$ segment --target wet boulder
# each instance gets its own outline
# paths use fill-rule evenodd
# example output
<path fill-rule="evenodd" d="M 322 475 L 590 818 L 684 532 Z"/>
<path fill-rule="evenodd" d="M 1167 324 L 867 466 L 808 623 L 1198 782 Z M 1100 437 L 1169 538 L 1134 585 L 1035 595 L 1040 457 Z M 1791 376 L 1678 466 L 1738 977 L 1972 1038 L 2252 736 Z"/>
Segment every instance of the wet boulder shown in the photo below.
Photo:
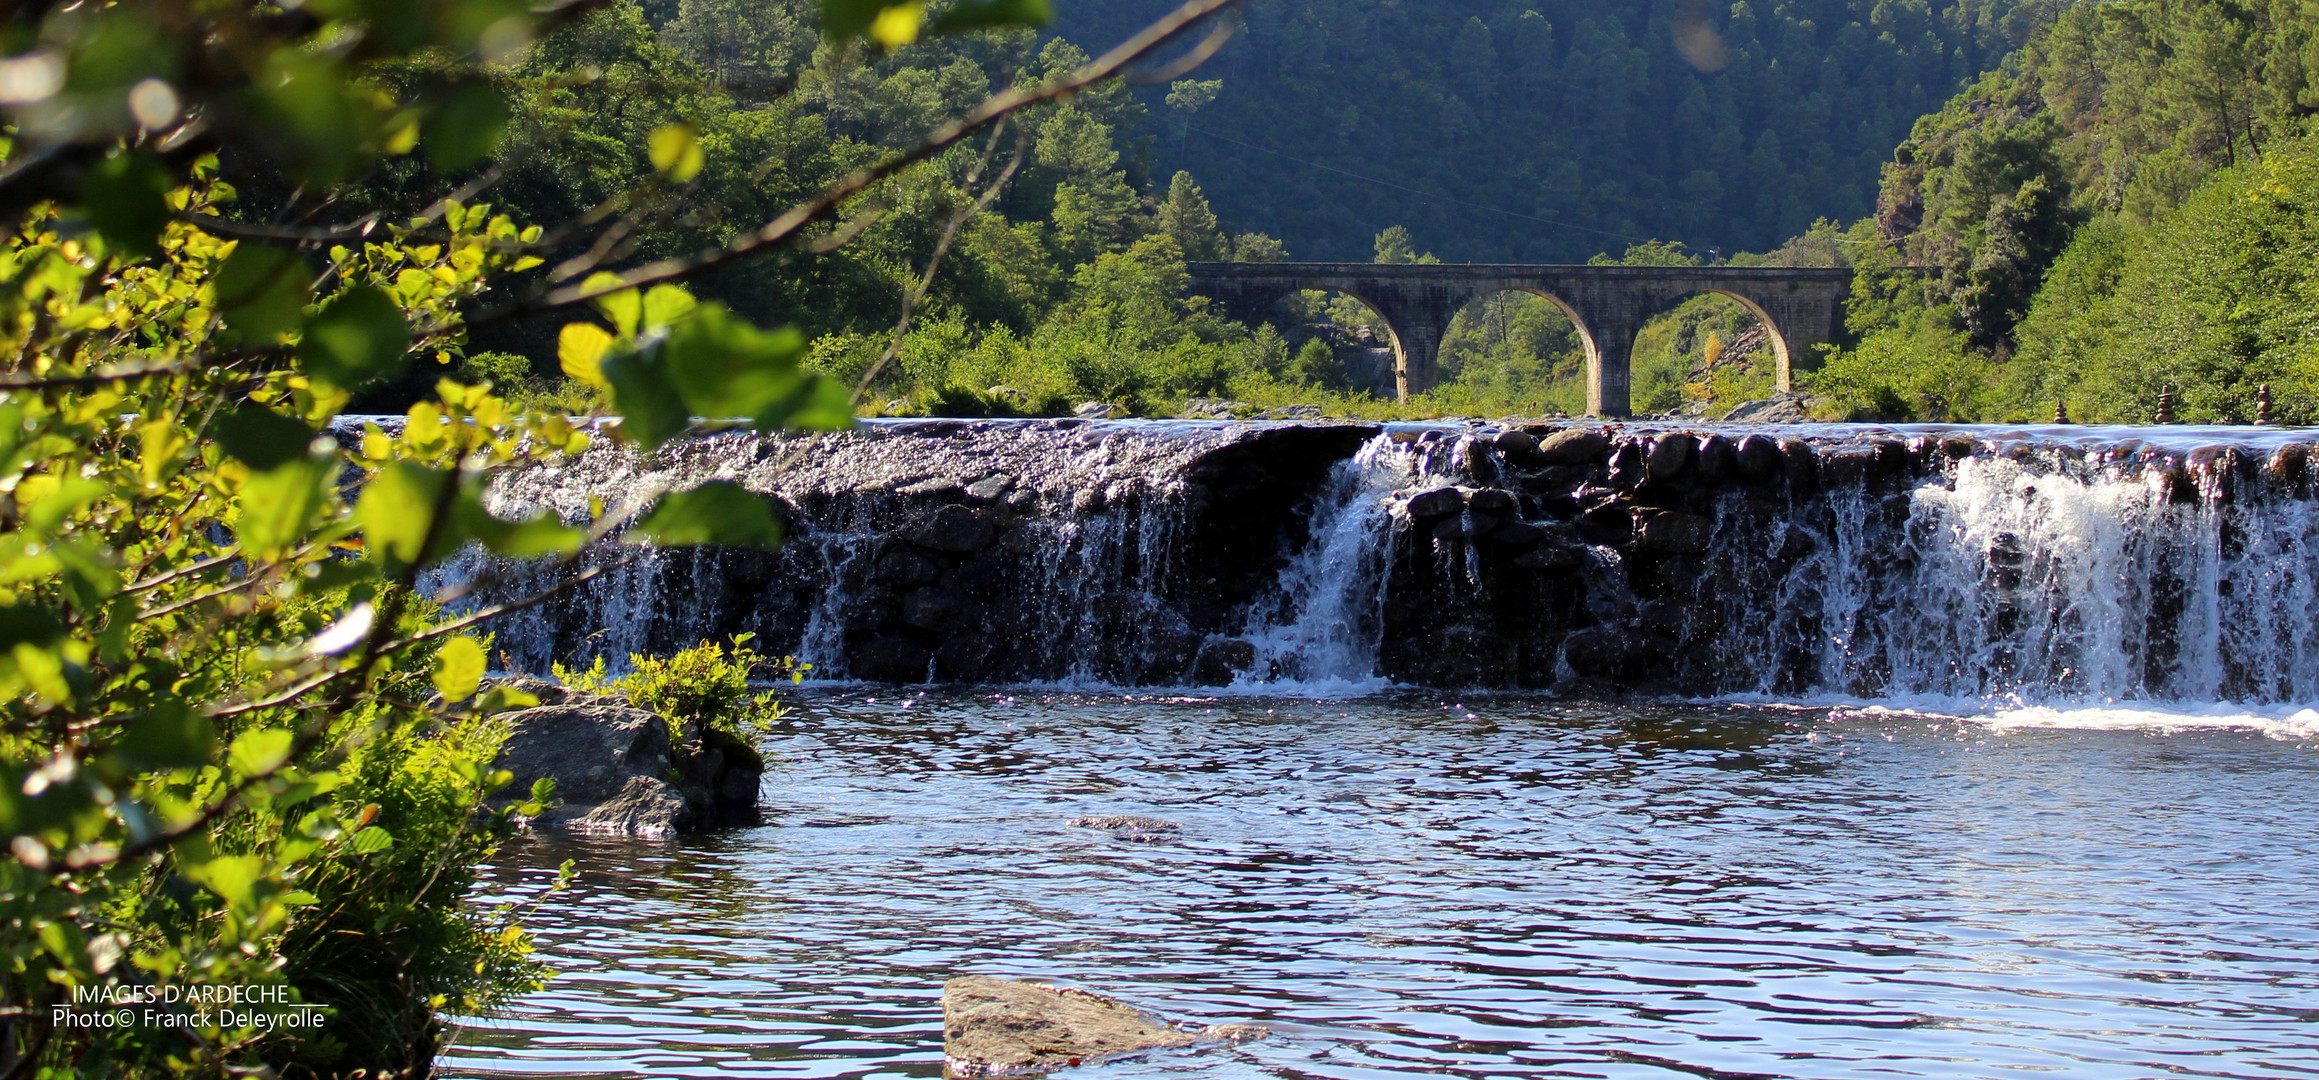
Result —
<path fill-rule="evenodd" d="M 1699 437 L 1694 464 L 1695 476 L 1699 483 L 1710 486 L 1724 484 L 1736 469 L 1736 456 L 1731 442 L 1719 434 Z"/>
<path fill-rule="evenodd" d="M 1774 441 L 1763 436 L 1751 435 L 1742 438 L 1734 448 L 1737 473 L 1745 481 L 1756 484 L 1767 483 L 1779 475 L 1782 467 L 1782 452 Z"/>
<path fill-rule="evenodd" d="M 1816 451 L 1809 443 L 1795 439 L 1783 439 L 1778 442 L 1778 450 L 1781 457 L 1781 471 L 1791 487 L 1799 490 L 1808 489 L 1818 481 L 1818 463 Z"/>
<path fill-rule="evenodd" d="M 933 656 L 925 647 L 906 637 L 889 635 L 873 638 L 851 653 L 848 674 L 858 678 L 878 682 L 915 683 L 927 681 Z"/>
<path fill-rule="evenodd" d="M 1465 494 L 1454 488 L 1436 488 L 1409 494 L 1402 502 L 1403 510 L 1412 521 L 1428 521 L 1462 513 L 1465 507 Z"/>
<path fill-rule="evenodd" d="M 1608 465 L 1607 482 L 1612 488 L 1624 491 L 1640 486 L 1646 477 L 1646 452 L 1642 446 L 1634 443 L 1627 443 L 1618 447 L 1612 454 Z"/>
<path fill-rule="evenodd" d="M 906 537 L 910 542 L 934 551 L 954 553 L 970 553 L 988 548 L 996 541 L 998 534 L 997 524 L 987 512 L 973 507 L 953 504 L 945 506 L 907 532 Z"/>
<path fill-rule="evenodd" d="M 967 486 L 963 493 L 970 499 L 978 503 L 990 503 L 1003 499 L 1014 486 L 1014 479 L 1004 475 L 992 475 Z"/>
<path fill-rule="evenodd" d="M 1588 563 L 1587 550 L 1577 543 L 1544 542 L 1537 545 L 1515 557 L 1511 564 L 1520 569 L 1551 572 L 1568 572 L 1580 569 Z"/>
<path fill-rule="evenodd" d="M 1713 537 L 1713 524 L 1707 517 L 1678 511 L 1661 511 L 1636 514 L 1637 542 L 1641 549 L 1670 554 L 1696 554 L 1707 550 Z"/>
<path fill-rule="evenodd" d="M 939 577 L 943 569 L 940 563 L 923 551 L 906 545 L 895 545 L 880 557 L 872 573 L 873 581 L 891 588 L 904 589 L 929 583 Z"/>
<path fill-rule="evenodd" d="M 1610 439 L 1601 432 L 1583 429 L 1570 429 L 1558 432 L 1541 440 L 1537 448 L 1537 460 L 1541 465 L 1558 466 L 1573 466 L 1598 463 L 1611 448 Z"/>
<path fill-rule="evenodd" d="M 1486 488 L 1473 491 L 1467 496 L 1466 504 L 1471 511 L 1477 514 L 1487 514 L 1501 517 L 1513 515 L 1518 506 L 1518 498 L 1513 492 L 1496 488 Z"/>
<path fill-rule="evenodd" d="M 1654 440 L 1647 451 L 1645 473 L 1654 482 L 1666 482 L 1678 477 L 1690 467 L 1696 451 L 1695 437 L 1682 433 L 1669 433 Z"/>
<path fill-rule="evenodd" d="M 1574 632 L 1564 641 L 1563 654 L 1565 663 L 1580 676 L 1595 678 L 1619 678 L 1641 666 L 1652 653 L 1653 646 L 1645 636 L 1623 626 L 1596 626 Z"/>
<path fill-rule="evenodd" d="M 1490 539 L 1506 547 L 1530 547 L 1544 541 L 1551 533 L 1546 526 L 1525 521 L 1515 520 L 1506 522 L 1491 532 Z"/>
<path fill-rule="evenodd" d="M 1193 679 L 1196 684 L 1206 686 L 1230 686 L 1242 674 L 1253 670 L 1256 660 L 1256 650 L 1254 644 L 1244 639 L 1222 638 L 1202 643 L 1193 663 Z"/>
<path fill-rule="evenodd" d="M 1493 440 L 1495 448 L 1507 462 L 1520 468 L 1536 468 L 1546 465 L 1539 451 L 1539 441 L 1537 437 L 1524 431 L 1511 430 L 1499 433 Z"/>
<path fill-rule="evenodd" d="M 732 736 L 688 724 L 672 747 L 669 722 L 656 714 L 601 697 L 578 697 L 505 715 L 509 731 L 495 764 L 515 777 L 497 801 L 503 804 L 527 797 L 536 780 L 552 780 L 559 803 L 530 822 L 533 826 L 602 835 L 667 837 L 753 816 L 764 762 L 753 749 Z"/>

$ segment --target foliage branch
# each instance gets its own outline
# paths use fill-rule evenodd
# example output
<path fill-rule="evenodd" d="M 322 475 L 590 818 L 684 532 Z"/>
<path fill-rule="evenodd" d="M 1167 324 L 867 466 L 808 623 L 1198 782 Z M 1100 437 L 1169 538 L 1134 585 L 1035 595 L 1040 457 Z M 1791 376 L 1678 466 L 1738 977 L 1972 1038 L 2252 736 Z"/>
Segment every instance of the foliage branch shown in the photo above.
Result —
<path fill-rule="evenodd" d="M 484 202 L 508 111 L 489 83 L 538 38 L 603 6 L 602 0 L 306 0 L 303 4 L 125 0 L 107 4 L 28 3 L 6 9 L 0 91 L 9 119 L 0 174 L 0 835 L 0 1075 L 424 1075 L 448 1011 L 484 1010 L 540 979 L 513 913 L 465 906 L 476 868 L 518 815 L 537 813 L 553 791 L 503 794 L 496 715 L 531 702 L 484 682 L 490 617 L 544 595 L 446 620 L 434 568 L 469 543 L 503 556 L 572 561 L 589 544 L 777 544 L 768 505 L 732 483 L 712 483 L 572 520 L 499 518 L 487 506 L 491 473 L 581 451 L 602 436 L 650 450 L 704 417 L 741 417 L 760 429 L 850 424 L 849 387 L 802 370 L 803 334 L 759 328 L 678 282 L 780 245 L 844 243 L 827 220 L 876 185 L 1013 116 L 1127 72 L 1239 0 L 1194 0 L 1120 47 L 1054 81 L 1009 90 L 711 251 L 619 270 L 620 209 L 547 225 L 518 222 Z M 399 419 L 345 418 L 353 397 L 427 356 L 446 363 L 480 322 L 578 314 L 557 336 L 564 371 L 605 391 L 610 417 L 523 414 L 486 384 L 445 379 Z M 824 28 L 842 46 L 875 54 L 917 36 L 1044 20 L 1044 0 L 966 0 L 948 5 L 824 0 Z M 233 1019 L 177 1001 L 159 1008 L 174 1021 L 95 1029 L 68 1022 L 82 1005 L 202 987 L 272 985 L 287 999 Z M 329 223 L 337 192 L 383 164 L 418 156 L 446 191 L 416 216 Z M 632 216 L 699 174 L 708 150 L 681 124 L 651 133 L 652 177 L 619 204 Z M 247 207 L 220 160 L 288 180 L 278 203 Z M 317 1029 L 268 1024 L 310 1004 L 330 1018 Z"/>

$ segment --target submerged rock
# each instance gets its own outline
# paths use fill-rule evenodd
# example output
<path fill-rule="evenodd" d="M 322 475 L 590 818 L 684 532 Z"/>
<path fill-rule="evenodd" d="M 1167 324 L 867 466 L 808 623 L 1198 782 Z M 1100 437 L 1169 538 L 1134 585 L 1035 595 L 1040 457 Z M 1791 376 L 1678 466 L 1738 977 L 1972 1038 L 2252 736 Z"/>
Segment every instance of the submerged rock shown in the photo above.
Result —
<path fill-rule="evenodd" d="M 945 1067 L 953 1075 L 975 1077 L 1028 1075 L 1073 1066 L 1090 1065 L 1155 1051 L 1251 1041 L 1270 1033 L 1254 1025 L 1226 1025 L 1188 1031 L 1168 1025 L 1159 1018 L 1116 999 L 1087 991 L 984 976 L 967 976 L 946 981 L 943 996 Z"/>
<path fill-rule="evenodd" d="M 1073 818 L 1066 822 L 1069 826 L 1107 832 L 1120 839 L 1143 841 L 1178 833 L 1182 830 L 1177 824 L 1162 819 L 1132 815 L 1101 815 Z"/>

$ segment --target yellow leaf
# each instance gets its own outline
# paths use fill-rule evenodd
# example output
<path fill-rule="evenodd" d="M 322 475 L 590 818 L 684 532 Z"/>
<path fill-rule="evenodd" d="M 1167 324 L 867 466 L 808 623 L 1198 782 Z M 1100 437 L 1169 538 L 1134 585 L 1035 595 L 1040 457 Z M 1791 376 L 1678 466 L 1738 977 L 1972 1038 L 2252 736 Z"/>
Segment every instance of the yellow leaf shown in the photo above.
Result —
<path fill-rule="evenodd" d="M 699 144 L 696 128 L 689 123 L 680 122 L 661 126 L 649 135 L 649 157 L 655 169 L 665 174 L 675 183 L 686 183 L 698 174 L 705 164 L 705 156 Z"/>
<path fill-rule="evenodd" d="M 872 22 L 870 34 L 877 43 L 888 50 L 899 48 L 916 40 L 923 25 L 924 5 L 918 1 L 887 7 L 881 10 Z"/>
<path fill-rule="evenodd" d="M 559 337 L 558 355 L 562 370 L 568 377 L 592 386 L 603 387 L 608 385 L 601 371 L 601 361 L 614 340 L 610 333 L 591 323 L 571 323 L 562 328 Z"/>

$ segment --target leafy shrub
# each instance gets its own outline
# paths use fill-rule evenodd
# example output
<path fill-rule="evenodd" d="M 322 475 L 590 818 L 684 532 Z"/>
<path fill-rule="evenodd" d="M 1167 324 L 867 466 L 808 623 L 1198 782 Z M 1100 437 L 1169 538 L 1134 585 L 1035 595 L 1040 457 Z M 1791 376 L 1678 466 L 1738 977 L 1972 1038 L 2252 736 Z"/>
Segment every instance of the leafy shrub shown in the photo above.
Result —
<path fill-rule="evenodd" d="M 705 641 L 664 658 L 632 653 L 629 672 L 615 679 L 608 676 L 604 657 L 596 657 L 589 668 L 575 670 L 556 663 L 552 669 L 558 680 L 579 693 L 620 694 L 636 707 L 659 714 L 676 729 L 687 721 L 699 721 L 709 729 L 741 736 L 780 718 L 780 708 L 772 691 L 751 693 L 750 677 L 759 672 L 784 675 L 799 682 L 811 665 L 800 665 L 790 658 L 771 658 L 747 646 L 753 635 L 741 633 L 725 644 Z"/>

